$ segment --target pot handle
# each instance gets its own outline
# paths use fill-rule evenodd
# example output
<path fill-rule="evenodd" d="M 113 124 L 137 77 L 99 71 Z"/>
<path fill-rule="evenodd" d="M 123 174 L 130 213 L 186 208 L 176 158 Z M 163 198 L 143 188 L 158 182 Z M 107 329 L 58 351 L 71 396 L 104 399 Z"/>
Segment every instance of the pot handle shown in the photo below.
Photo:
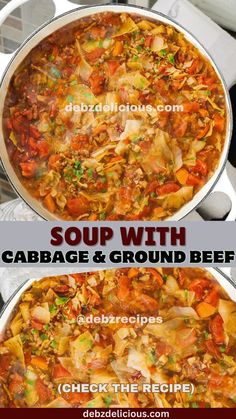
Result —
<path fill-rule="evenodd" d="M 196 38 L 205 48 L 213 58 L 225 80 L 228 88 L 232 87 L 236 82 L 236 40 L 207 16 L 187 0 L 159 0 L 154 4 L 153 9 L 165 14 L 180 24 L 196 37 Z"/>
<path fill-rule="evenodd" d="M 232 201 L 225 204 L 227 206 L 229 205 L 228 211 L 226 207 L 227 217 L 224 219 L 227 221 L 236 221 L 236 193 L 231 181 L 228 171 L 229 171 L 230 167 L 229 163 L 227 163 L 226 167 L 218 180 L 216 185 L 213 189 L 211 193 L 201 205 L 197 208 L 197 212 L 199 212 L 201 216 L 206 219 L 210 219 L 209 215 L 213 215 L 213 218 L 220 218 L 223 216 L 220 214 L 218 215 L 213 213 L 216 211 L 216 206 L 220 209 L 222 198 L 220 194 L 218 197 L 219 203 L 215 201 L 213 195 L 219 192 L 227 196 L 230 201 Z M 208 215 L 207 217 L 204 217 L 204 213 Z M 230 208 L 230 203 L 232 204 Z"/>
<path fill-rule="evenodd" d="M 10 2 L 6 4 L 7 5 L 3 7 L 0 12 L 0 27 L 4 22 L 5 20 L 11 13 L 13 11 L 18 7 L 21 6 L 29 1 L 30 0 L 11 0 Z M 58 16 L 63 13 L 82 6 L 83 5 L 74 4 L 67 0 L 52 0 L 55 6 L 55 10 L 54 17 Z M 0 73 L 0 79 L 3 74 L 8 64 L 11 60 L 15 53 L 4 53 L 0 52 L 0 60 L 1 64 Z"/>

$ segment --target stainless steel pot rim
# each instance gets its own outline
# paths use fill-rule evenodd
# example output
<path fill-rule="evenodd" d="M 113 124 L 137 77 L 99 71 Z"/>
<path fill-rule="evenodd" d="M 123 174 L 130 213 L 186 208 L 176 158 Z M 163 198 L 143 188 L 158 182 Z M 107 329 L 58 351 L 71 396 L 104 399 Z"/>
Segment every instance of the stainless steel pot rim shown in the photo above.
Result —
<path fill-rule="evenodd" d="M 61 19 L 66 16 L 82 10 L 98 10 L 94 13 L 100 13 L 103 9 L 108 7 L 112 9 L 119 8 L 125 8 L 134 10 L 134 13 L 142 10 L 168 21 L 183 33 L 191 37 L 197 45 L 199 47 L 204 51 L 206 56 L 210 61 L 213 67 L 216 71 L 223 85 L 226 102 L 227 112 L 227 132 L 224 146 L 218 166 L 212 176 L 195 196 L 172 216 L 166 219 L 166 221 L 177 221 L 182 219 L 188 215 L 200 205 L 213 190 L 220 178 L 225 168 L 227 162 L 230 143 L 232 136 L 233 124 L 232 107 L 228 89 L 224 78 L 222 74 L 211 55 L 205 48 L 202 43 L 198 41 L 190 31 L 185 29 L 182 25 L 176 22 L 173 18 L 155 10 L 149 9 L 143 6 L 130 5 L 124 4 L 112 4 L 109 3 L 105 4 L 82 6 L 72 9 L 50 19 L 34 31 L 20 46 L 16 51 L 4 70 L 0 83 L 0 88 L 1 88 L 9 69 L 19 54 L 29 42 L 33 38 L 51 23 Z M 7 169 L 1 154 L 0 152 L 0 160 L 9 181 L 11 185 L 19 197 L 40 217 L 45 220 L 55 221 L 59 220 L 63 221 L 63 219 L 54 216 L 48 211 L 37 201 L 33 198 L 20 182 L 18 186 L 16 184 L 12 179 Z M 178 217 L 178 213 L 184 211 L 184 215 Z M 207 191 L 203 192 L 206 186 Z M 190 207 L 185 211 L 186 206 Z M 66 22 L 62 27 L 66 25 Z"/>
<path fill-rule="evenodd" d="M 0 322 L 1 320 L 0 329 L 0 337 L 14 310 L 18 303 L 20 297 L 23 293 L 25 291 L 35 282 L 39 281 L 43 277 L 33 278 L 27 279 L 16 289 L 5 303 L 0 313 Z M 219 278 L 223 279 L 228 286 L 233 287 L 234 295 L 234 300 L 236 303 L 236 283 L 227 275 L 219 268 L 215 267 L 203 267 L 209 272 L 210 272 L 215 280 L 220 283 Z M 84 268 L 83 270 L 78 268 L 78 272 L 86 272 L 99 271 L 113 269 L 115 268 L 113 267 L 101 268 Z M 226 291 L 230 299 L 233 300 L 227 289 Z M 191 269 L 202 268 L 195 266 Z M 69 271 L 64 274 L 69 275 L 70 273 Z M 226 287 L 220 284 L 224 290 Z M 4 319 L 4 315 L 6 315 L 6 319 Z M 56 275 L 56 268 L 54 277 Z M 66 267 L 65 270 L 69 270 Z M 10 311 L 8 314 L 8 309 Z M 13 304 L 13 307 L 10 305 Z"/>

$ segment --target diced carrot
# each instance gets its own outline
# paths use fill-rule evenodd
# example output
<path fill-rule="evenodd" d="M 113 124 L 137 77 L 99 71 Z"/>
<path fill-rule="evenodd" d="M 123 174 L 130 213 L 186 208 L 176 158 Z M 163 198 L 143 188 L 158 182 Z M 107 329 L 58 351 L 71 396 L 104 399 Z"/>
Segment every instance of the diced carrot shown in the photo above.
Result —
<path fill-rule="evenodd" d="M 187 181 L 189 174 L 187 170 L 183 168 L 182 168 L 178 170 L 175 175 L 176 175 L 176 177 L 178 181 L 181 185 L 186 185 L 187 183 Z"/>
<path fill-rule="evenodd" d="M 130 268 L 128 274 L 128 278 L 131 279 L 137 276 L 139 272 L 140 271 L 136 268 Z"/>
<path fill-rule="evenodd" d="M 128 277 L 126 276 L 121 276 L 118 280 L 118 290 L 117 295 L 118 299 L 122 301 L 126 299 L 129 295 L 130 292 L 129 287 L 130 281 Z"/>
<path fill-rule="evenodd" d="M 180 188 L 180 187 L 177 183 L 173 182 L 169 182 L 165 184 L 160 186 L 156 189 L 157 194 L 160 196 L 162 196 L 173 192 L 177 192 Z"/>
<path fill-rule="evenodd" d="M 29 162 L 24 162 L 20 163 L 20 164 L 22 175 L 23 176 L 27 178 L 31 178 L 35 176 L 37 168 L 37 163 L 33 161 L 27 161 Z"/>
<path fill-rule="evenodd" d="M 155 280 L 158 284 L 161 288 L 162 287 L 164 282 L 162 277 L 161 275 L 156 269 L 152 268 L 147 268 L 147 271 L 153 276 Z"/>
<path fill-rule="evenodd" d="M 53 369 L 53 377 L 54 379 L 65 378 L 71 377 L 71 376 L 70 372 L 65 369 L 61 364 L 56 364 Z"/>
<path fill-rule="evenodd" d="M 198 112 L 199 112 L 199 113 L 203 118 L 208 116 L 209 114 L 210 113 L 206 110 L 208 109 L 200 108 Z"/>
<path fill-rule="evenodd" d="M 56 205 L 54 200 L 50 194 L 48 194 L 44 199 L 44 204 L 47 209 L 52 213 L 54 213 L 56 210 Z"/>
<path fill-rule="evenodd" d="M 220 345 L 224 344 L 225 341 L 224 326 L 223 320 L 220 314 L 216 314 L 210 321 L 209 327 L 212 334 L 213 340 L 216 343 L 214 344 Z"/>
<path fill-rule="evenodd" d="M 224 118 L 218 114 L 215 114 L 214 119 L 214 127 L 218 132 L 222 133 L 224 131 L 225 123 Z"/>
<path fill-rule="evenodd" d="M 197 305 L 196 310 L 198 314 L 201 318 L 204 318 L 212 316 L 215 313 L 216 309 L 215 307 L 210 304 L 209 304 L 205 302 L 202 302 Z"/>
<path fill-rule="evenodd" d="M 48 364 L 45 358 L 44 358 L 40 356 L 33 356 L 31 359 L 31 364 L 36 367 L 46 371 L 48 368 Z"/>
<path fill-rule="evenodd" d="M 120 41 L 116 41 L 112 52 L 112 55 L 116 57 L 117 56 L 121 55 L 121 54 L 123 50 L 123 43 Z"/>
<path fill-rule="evenodd" d="M 105 124 L 101 124 L 103 125 L 100 125 L 93 130 L 93 135 L 97 135 L 101 133 L 106 131 L 107 129 L 107 125 Z"/>

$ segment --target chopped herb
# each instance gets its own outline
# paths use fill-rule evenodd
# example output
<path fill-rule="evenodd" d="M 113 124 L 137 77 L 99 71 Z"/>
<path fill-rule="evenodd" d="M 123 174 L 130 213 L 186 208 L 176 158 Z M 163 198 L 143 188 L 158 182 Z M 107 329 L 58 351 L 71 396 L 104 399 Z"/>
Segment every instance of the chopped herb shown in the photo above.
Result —
<path fill-rule="evenodd" d="M 69 301 L 69 298 L 67 297 L 57 297 L 55 301 L 56 305 L 60 305 L 58 306 L 65 304 Z"/>
<path fill-rule="evenodd" d="M 156 198 L 157 196 L 158 195 L 154 192 L 153 192 L 150 194 L 151 198 Z"/>
<path fill-rule="evenodd" d="M 83 175 L 84 170 L 83 169 L 81 165 L 81 162 L 80 161 L 76 161 L 74 164 L 74 174 L 78 179 L 79 181 Z"/>
<path fill-rule="evenodd" d="M 140 40 L 141 43 L 143 44 L 145 42 L 145 38 L 143 36 Z"/>
<path fill-rule="evenodd" d="M 193 402 L 192 404 L 191 402 L 191 407 L 194 408 L 199 408 L 199 404 L 197 402 Z"/>
<path fill-rule="evenodd" d="M 91 168 L 90 167 L 87 171 L 87 174 L 89 178 L 92 178 L 94 173 L 94 170 Z"/>
<path fill-rule="evenodd" d="M 175 362 L 174 357 L 169 355 L 168 357 L 168 361 L 170 364 L 174 364 Z"/>
<path fill-rule="evenodd" d="M 207 340 L 209 336 L 209 333 L 206 331 L 204 331 L 203 334 L 205 340 Z"/>
<path fill-rule="evenodd" d="M 104 185 L 107 181 L 106 177 L 102 177 L 101 180 L 101 181 Z"/>
<path fill-rule="evenodd" d="M 49 310 L 51 314 L 55 314 L 56 310 L 56 308 L 54 304 L 52 304 L 49 306 Z"/>
<path fill-rule="evenodd" d="M 44 341 L 48 339 L 48 336 L 47 335 L 43 333 L 44 334 L 42 334 L 39 336 L 42 341 Z"/>
<path fill-rule="evenodd" d="M 107 173 L 107 176 L 110 177 L 114 176 L 114 172 L 111 172 Z"/>
<path fill-rule="evenodd" d="M 141 52 L 143 49 L 144 48 L 140 45 L 139 44 L 136 48 L 138 52 Z"/>
<path fill-rule="evenodd" d="M 36 329 L 31 329 L 31 333 L 34 334 L 38 334 L 38 330 Z"/>
<path fill-rule="evenodd" d="M 163 57 L 164 57 L 168 54 L 167 53 L 166 49 L 163 49 L 159 51 L 159 55 Z"/>
<path fill-rule="evenodd" d="M 211 95 L 211 91 L 210 90 L 209 90 L 202 91 L 203 94 L 207 96 L 210 96 Z"/>
<path fill-rule="evenodd" d="M 44 327 L 44 328 L 46 331 L 50 329 L 50 325 L 48 324 L 47 323 Z"/>
<path fill-rule="evenodd" d="M 163 280 L 166 281 L 168 279 L 168 275 L 164 274 L 163 276 Z"/>
<path fill-rule="evenodd" d="M 73 102 L 73 96 L 72 95 L 68 95 L 66 98 L 66 102 L 69 103 Z"/>
<path fill-rule="evenodd" d="M 50 345 L 53 349 L 57 348 L 57 342 L 55 340 L 51 340 L 53 341 L 50 343 Z"/>
<path fill-rule="evenodd" d="M 104 402 L 107 408 L 108 407 L 109 407 L 112 402 L 112 398 L 109 394 L 108 396 L 104 397 Z"/>
<path fill-rule="evenodd" d="M 101 48 L 103 47 L 103 41 L 101 39 L 98 44 L 98 47 Z"/>
<path fill-rule="evenodd" d="M 151 365 L 155 365 L 157 360 L 156 355 L 155 349 L 153 348 L 152 347 L 148 354 L 148 360 Z"/>
<path fill-rule="evenodd" d="M 225 345 L 221 345 L 219 348 L 220 352 L 223 353 L 227 350 L 226 349 Z"/>
<path fill-rule="evenodd" d="M 236 403 L 236 397 L 235 395 L 232 399 L 233 402 Z"/>
<path fill-rule="evenodd" d="M 33 386 L 34 385 L 34 381 L 33 380 L 29 380 L 29 378 L 26 382 L 28 385 Z"/>
<path fill-rule="evenodd" d="M 57 78 L 61 78 L 61 73 L 56 67 L 52 66 L 50 70 L 50 72 L 53 76 Z"/>
<path fill-rule="evenodd" d="M 175 64 L 175 59 L 173 54 L 168 54 L 167 59 L 168 57 L 168 61 L 172 64 Z"/>
<path fill-rule="evenodd" d="M 48 59 L 49 59 L 50 62 L 54 61 L 55 57 L 53 54 L 51 54 Z"/>
<path fill-rule="evenodd" d="M 136 61 L 134 62 L 138 61 L 139 57 L 136 55 L 134 55 L 132 61 Z"/>
<path fill-rule="evenodd" d="M 99 219 L 101 220 L 105 220 L 106 218 L 106 214 L 107 213 L 103 212 L 99 214 Z"/>
<path fill-rule="evenodd" d="M 73 86 L 78 84 L 77 80 L 73 80 L 69 83 L 71 87 L 72 86 Z"/>

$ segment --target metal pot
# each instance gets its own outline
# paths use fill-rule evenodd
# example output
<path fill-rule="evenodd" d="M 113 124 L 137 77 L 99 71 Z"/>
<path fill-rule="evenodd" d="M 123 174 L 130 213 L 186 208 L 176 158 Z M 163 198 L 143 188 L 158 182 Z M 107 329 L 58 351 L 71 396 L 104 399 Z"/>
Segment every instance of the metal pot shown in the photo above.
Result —
<path fill-rule="evenodd" d="M 6 328 L 14 313 L 14 309 L 15 309 L 23 293 L 31 286 L 33 282 L 41 280 L 40 278 L 29 279 L 24 282 L 12 295 L 3 307 L 2 311 L 0 313 L 0 340 L 3 335 Z M 230 268 L 220 268 L 222 269 L 214 268 L 205 268 L 215 279 L 224 290 L 225 290 L 232 301 L 236 302 L 236 284 L 230 276 Z M 89 270 L 85 269 L 78 270 L 78 272 L 85 272 Z M 97 271 L 97 268 L 91 268 L 89 271 Z M 55 271 L 55 275 L 57 275 L 56 270 Z M 103 268 L 99 270 L 104 270 L 104 268 Z"/>
<path fill-rule="evenodd" d="M 11 78 L 17 68 L 32 49 L 41 41 L 55 31 L 72 22 L 78 19 L 95 14 L 107 11 L 134 13 L 166 24 L 171 25 L 184 34 L 185 36 L 211 63 L 223 85 L 226 100 L 227 116 L 226 138 L 218 166 L 214 174 L 202 188 L 192 199 L 168 220 L 180 220 L 196 208 L 213 189 L 215 190 L 227 191 L 232 198 L 233 196 L 231 210 L 228 216 L 228 220 L 235 220 L 236 216 L 236 196 L 233 188 L 228 178 L 225 168 L 232 132 L 232 113 L 228 87 L 221 73 L 212 58 L 204 47 L 197 41 L 193 35 L 169 17 L 161 13 L 144 8 L 133 6 L 117 4 L 86 6 L 79 6 L 71 3 L 66 0 L 53 0 L 56 6 L 56 10 L 54 18 L 44 24 L 30 36 L 26 40 L 17 51 L 10 55 L 0 53 L 0 58 L 3 69 L 0 86 L 1 91 L 0 100 L 0 120 L 2 120 L 2 115 L 5 98 Z M 4 140 L 2 124 L 0 125 L 1 157 L 2 163 L 10 181 L 17 193 L 38 215 L 47 220 L 54 220 L 58 218 L 43 207 L 41 203 L 31 196 L 21 183 L 16 174 L 10 162 Z M 29 0 L 11 0 L 5 8 L 0 12 L 0 24 L 4 21 L 8 14 L 18 6 Z"/>

